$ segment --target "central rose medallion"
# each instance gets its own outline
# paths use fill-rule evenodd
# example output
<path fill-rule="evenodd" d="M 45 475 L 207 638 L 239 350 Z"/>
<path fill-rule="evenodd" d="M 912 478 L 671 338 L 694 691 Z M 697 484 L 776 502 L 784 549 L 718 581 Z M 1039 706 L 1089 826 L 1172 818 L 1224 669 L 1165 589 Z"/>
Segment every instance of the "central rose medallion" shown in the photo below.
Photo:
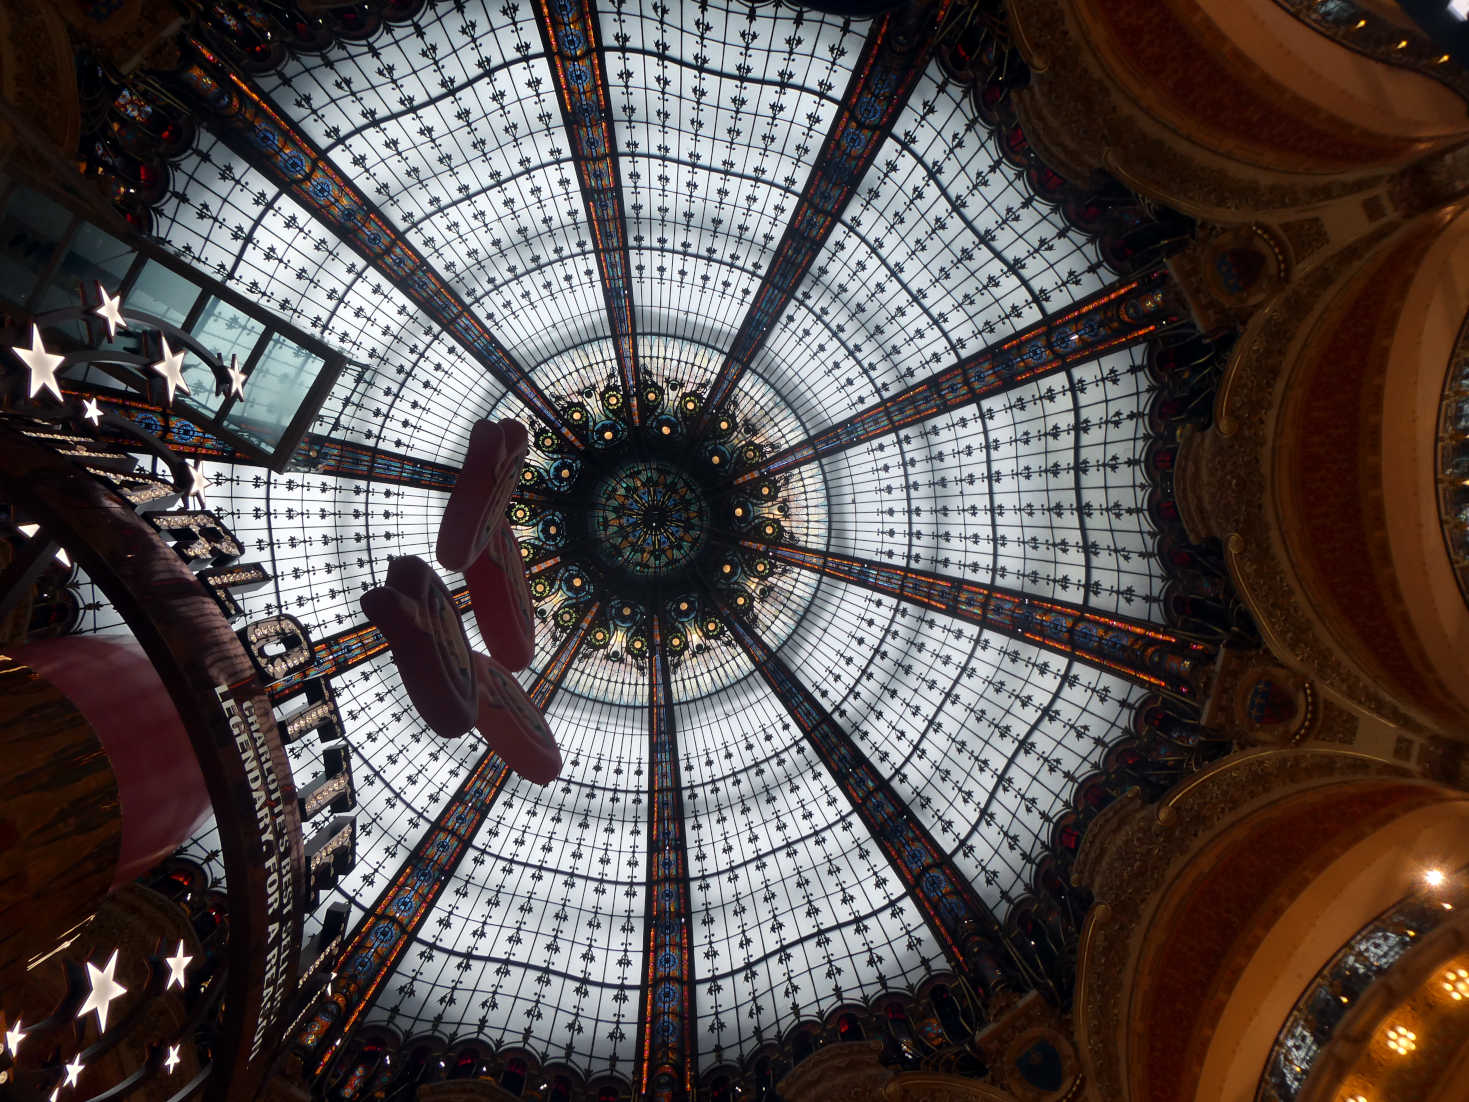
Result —
<path fill-rule="evenodd" d="M 687 564 L 702 549 L 708 537 L 710 510 L 703 491 L 691 476 L 671 464 L 658 461 L 636 461 L 617 470 L 596 488 L 590 512 L 591 530 L 597 545 L 613 564 L 639 577 L 654 577 L 670 573 Z"/>

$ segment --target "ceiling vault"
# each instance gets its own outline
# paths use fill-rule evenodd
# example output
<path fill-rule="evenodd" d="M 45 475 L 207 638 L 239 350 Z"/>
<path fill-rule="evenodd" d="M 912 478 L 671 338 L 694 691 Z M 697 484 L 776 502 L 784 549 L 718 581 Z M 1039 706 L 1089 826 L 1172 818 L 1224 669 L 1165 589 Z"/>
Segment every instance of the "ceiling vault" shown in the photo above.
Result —
<path fill-rule="evenodd" d="M 392 4 L 381 29 L 260 53 L 247 23 L 209 15 L 172 69 L 132 74 L 102 151 L 171 132 L 147 215 L 176 257 L 353 359 L 282 473 L 270 472 L 223 420 L 129 400 L 119 412 L 217 470 L 207 505 L 264 553 L 277 584 L 244 597 L 251 616 L 290 610 L 312 633 L 308 668 L 273 687 L 278 709 L 327 685 L 360 776 L 358 862 L 332 886 L 337 918 L 304 925 L 333 984 L 290 1028 L 318 1093 L 400 1091 L 425 1040 L 460 1074 L 556 1096 L 609 1091 L 667 1101 L 774 1085 L 806 1039 L 845 1016 L 920 1024 L 927 990 L 953 990 L 969 1026 L 974 992 L 1038 984 L 1019 922 L 1077 789 L 1138 726 L 1139 707 L 1203 681 L 1212 652 L 1161 622 L 1173 604 L 1148 482 L 1161 393 L 1142 345 L 1172 345 L 1184 312 L 1167 270 L 1117 276 L 1108 244 L 1057 202 L 934 40 L 962 12 L 953 0 L 919 0 L 883 16 L 848 18 L 799 6 L 520 0 Z M 523 783 L 479 742 L 432 742 L 356 598 L 399 555 L 427 557 L 472 419 L 523 420 L 533 439 L 507 514 L 525 560 L 541 648 L 521 682 L 553 726 L 566 771 L 553 785 Z M 316 739 L 296 738 L 286 751 L 303 782 L 324 764 Z M 138 267 L 127 294 L 167 307 L 168 282 Z M 284 358 L 250 382 L 263 397 L 288 388 L 294 361 Z M 202 340 L 229 341 L 231 317 L 195 306 Z"/>

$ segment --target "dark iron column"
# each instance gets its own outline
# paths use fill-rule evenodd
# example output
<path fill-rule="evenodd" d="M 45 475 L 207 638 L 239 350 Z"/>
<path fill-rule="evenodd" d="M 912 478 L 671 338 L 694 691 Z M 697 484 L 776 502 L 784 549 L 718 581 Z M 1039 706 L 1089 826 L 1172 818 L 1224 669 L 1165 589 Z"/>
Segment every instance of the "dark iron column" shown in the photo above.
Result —
<path fill-rule="evenodd" d="M 1193 702 L 1201 695 L 1200 679 L 1206 675 L 1217 652 L 1213 646 L 1160 626 L 1097 612 L 1075 604 L 1046 599 L 1015 590 L 988 586 L 850 556 L 822 553 L 799 547 L 773 546 L 747 541 L 744 545 L 779 561 L 954 617 L 974 625 L 1032 643 L 1061 655 L 1076 658 L 1138 684 Z"/>
<path fill-rule="evenodd" d="M 635 1096 L 659 1102 L 683 1102 L 692 1097 L 697 1050 L 694 1037 L 693 972 L 689 923 L 691 911 L 682 791 L 667 648 L 661 618 L 652 617 L 649 674 L 649 821 L 645 972 L 640 1000 Z"/>

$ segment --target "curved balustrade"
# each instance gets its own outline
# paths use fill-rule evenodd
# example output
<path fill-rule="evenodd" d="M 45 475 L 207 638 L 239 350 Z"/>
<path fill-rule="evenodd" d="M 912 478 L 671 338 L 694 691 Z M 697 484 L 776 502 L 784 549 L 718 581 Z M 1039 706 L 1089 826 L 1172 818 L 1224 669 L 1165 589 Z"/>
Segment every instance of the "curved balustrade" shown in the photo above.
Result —
<path fill-rule="evenodd" d="M 1462 596 L 1469 604 L 1469 318 L 1459 332 L 1450 362 L 1439 414 L 1437 460 L 1437 475 L 1440 518 L 1447 549 Z"/>
<path fill-rule="evenodd" d="M 149 511 L 175 500 L 182 489 L 146 474 L 127 450 L 98 441 L 58 419 L 11 414 L 0 419 L 0 496 L 38 524 L 42 534 L 32 541 L 47 560 L 54 540 L 81 566 L 123 616 L 157 673 L 189 736 L 221 829 L 231 933 L 223 981 L 224 1018 L 211 1053 L 214 1065 L 232 1070 L 219 1098 L 251 1098 L 267 1067 L 260 1054 L 272 1050 L 276 1033 L 290 1013 L 296 989 L 305 885 L 300 815 L 271 702 L 244 646 L 191 565 L 223 562 L 241 552 L 237 542 L 207 513 Z M 20 1083 L 52 1086 L 56 1070 L 23 1049 L 6 1070 Z M 26 584 L 25 563 L 18 561 L 0 577 L 0 596 Z M 120 1097 L 126 1090 L 115 1084 L 108 1097 Z M 128 1078 L 127 1091 L 148 1077 Z"/>
<path fill-rule="evenodd" d="M 1469 73 L 1452 61 L 1451 57 L 1418 28 L 1398 22 L 1352 0 L 1275 0 L 1280 6 L 1321 33 L 1359 54 L 1387 64 L 1421 73 L 1469 100 Z"/>

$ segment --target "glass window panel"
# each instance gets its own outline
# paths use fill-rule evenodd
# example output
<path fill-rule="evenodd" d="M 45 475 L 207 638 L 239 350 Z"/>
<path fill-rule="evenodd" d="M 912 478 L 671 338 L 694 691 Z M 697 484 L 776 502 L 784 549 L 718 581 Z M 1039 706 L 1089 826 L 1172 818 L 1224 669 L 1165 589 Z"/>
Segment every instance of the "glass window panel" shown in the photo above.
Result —
<path fill-rule="evenodd" d="M 49 264 L 71 221 L 70 214 L 47 198 L 26 188 L 17 188 L 9 195 L 0 224 L 0 297 L 21 305 L 29 299 L 36 282 Z"/>
<path fill-rule="evenodd" d="M 155 261 L 149 261 L 144 266 L 126 297 L 125 306 L 154 316 L 174 325 L 182 324 L 200 293 L 199 286 Z"/>
<path fill-rule="evenodd" d="M 135 258 L 136 250 L 90 223 L 82 223 L 78 228 L 70 246 L 37 307 L 38 312 L 76 305 L 80 302 L 80 292 L 83 284 L 100 283 L 110 293 L 115 293 Z"/>
<path fill-rule="evenodd" d="M 220 299 L 211 296 L 205 303 L 198 318 L 190 330 L 206 350 L 215 353 L 227 367 L 234 355 L 242 368 L 265 330 L 264 322 L 246 314 Z M 191 392 L 189 396 L 191 404 L 211 414 L 217 412 L 223 401 L 212 370 L 195 356 L 185 360 L 184 376 Z"/>
<path fill-rule="evenodd" d="M 246 383 L 244 400 L 232 409 L 225 423 L 266 448 L 274 449 L 280 442 L 324 364 L 323 360 L 278 332 L 272 336 Z"/>

